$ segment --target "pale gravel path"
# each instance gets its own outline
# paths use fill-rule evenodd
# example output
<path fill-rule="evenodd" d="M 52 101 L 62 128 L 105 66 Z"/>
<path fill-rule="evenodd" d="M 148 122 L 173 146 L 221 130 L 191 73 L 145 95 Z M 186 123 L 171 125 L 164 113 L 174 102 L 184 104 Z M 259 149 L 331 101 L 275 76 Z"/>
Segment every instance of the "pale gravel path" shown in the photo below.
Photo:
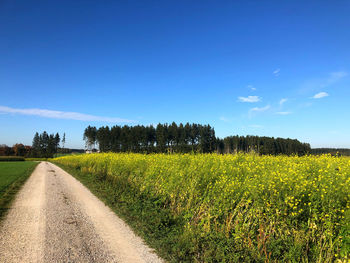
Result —
<path fill-rule="evenodd" d="M 146 246 L 140 238 L 134 235 L 129 227 L 77 180 L 60 168 L 50 163 L 41 162 L 18 194 L 0 229 L 0 262 L 121 262 L 137 263 L 142 262 L 164 262 Z"/>

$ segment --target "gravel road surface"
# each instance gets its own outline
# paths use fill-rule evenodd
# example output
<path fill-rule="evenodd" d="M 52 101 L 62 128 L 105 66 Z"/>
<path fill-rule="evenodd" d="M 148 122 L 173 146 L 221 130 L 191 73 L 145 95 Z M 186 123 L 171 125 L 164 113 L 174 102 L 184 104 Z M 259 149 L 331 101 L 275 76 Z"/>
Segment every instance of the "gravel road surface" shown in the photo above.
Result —
<path fill-rule="evenodd" d="M 144 244 L 142 240 L 133 233 L 129 227 L 77 180 L 57 166 L 47 162 L 41 162 L 18 194 L 9 212 L 0 227 L 0 262 L 126 262 L 134 263 L 141 262 L 164 262 Z"/>

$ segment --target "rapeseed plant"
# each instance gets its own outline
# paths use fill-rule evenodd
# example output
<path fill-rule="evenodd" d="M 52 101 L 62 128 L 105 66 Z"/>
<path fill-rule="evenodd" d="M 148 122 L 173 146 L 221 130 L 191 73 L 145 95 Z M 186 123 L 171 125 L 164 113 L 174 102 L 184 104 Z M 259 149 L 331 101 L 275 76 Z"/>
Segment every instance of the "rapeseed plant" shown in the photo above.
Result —
<path fill-rule="evenodd" d="M 349 227 L 350 217 L 350 159 L 345 157 L 335 157 L 328 155 L 295 157 L 281 156 L 261 156 L 249 154 L 224 155 L 210 154 L 153 154 L 147 155 L 128 153 L 105 153 L 74 156 L 57 157 L 56 162 L 93 174 L 116 185 L 123 180 L 139 192 L 158 200 L 170 209 L 173 216 L 185 219 L 182 236 L 192 242 L 193 260 L 206 262 L 225 261 L 285 261 L 330 262 L 348 259 L 350 251 L 350 231 Z M 211 249 L 216 245 L 218 249 Z"/>

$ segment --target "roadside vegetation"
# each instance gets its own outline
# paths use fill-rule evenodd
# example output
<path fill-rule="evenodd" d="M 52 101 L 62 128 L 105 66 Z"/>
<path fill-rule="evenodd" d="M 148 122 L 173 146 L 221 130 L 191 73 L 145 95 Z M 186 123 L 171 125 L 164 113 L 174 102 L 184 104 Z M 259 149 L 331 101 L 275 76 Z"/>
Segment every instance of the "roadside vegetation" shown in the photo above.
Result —
<path fill-rule="evenodd" d="M 148 154 L 118 154 L 111 153 L 61 157 L 53 160 L 79 179 L 121 216 L 163 257 L 172 262 L 344 262 L 349 259 L 350 247 L 350 159 L 345 157 L 319 156 L 262 156 L 251 154 L 221 155 L 215 154 Z"/>
<path fill-rule="evenodd" d="M 16 162 L 10 161 L 12 162 L 0 162 L 0 218 L 1 220 L 6 213 L 9 208 L 12 200 L 17 192 L 21 187 L 34 170 L 38 163 L 34 162 Z"/>

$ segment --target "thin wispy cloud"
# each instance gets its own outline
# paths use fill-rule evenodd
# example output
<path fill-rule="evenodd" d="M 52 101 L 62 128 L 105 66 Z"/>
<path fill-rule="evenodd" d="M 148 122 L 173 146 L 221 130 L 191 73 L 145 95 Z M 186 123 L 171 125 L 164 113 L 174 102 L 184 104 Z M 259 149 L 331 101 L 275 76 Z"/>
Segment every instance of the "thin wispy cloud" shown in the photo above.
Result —
<path fill-rule="evenodd" d="M 280 72 L 280 69 L 279 68 L 275 70 L 274 69 L 273 73 L 276 77 L 279 76 Z"/>
<path fill-rule="evenodd" d="M 82 113 L 74 112 L 68 112 L 52 110 L 32 108 L 30 109 L 25 109 L 13 108 L 5 106 L 0 106 L 0 113 L 5 114 L 16 114 L 21 115 L 36 116 L 48 118 L 59 119 L 75 120 L 82 121 L 94 121 L 98 122 L 119 123 L 133 123 L 136 121 L 131 120 L 114 117 L 108 117 L 91 115 Z"/>
<path fill-rule="evenodd" d="M 348 73 L 344 71 L 339 71 L 337 72 L 333 72 L 329 74 L 329 77 L 328 77 L 323 85 L 320 86 L 322 87 L 326 87 L 342 79 L 348 75 Z"/>
<path fill-rule="evenodd" d="M 318 99 L 323 98 L 329 96 L 329 94 L 325 92 L 320 92 L 316 94 L 312 97 L 314 99 Z"/>
<path fill-rule="evenodd" d="M 276 114 L 281 115 L 289 115 L 293 113 L 288 111 L 287 111 L 284 111 L 280 112 L 276 112 Z"/>
<path fill-rule="evenodd" d="M 251 109 L 250 108 L 250 112 L 263 112 L 268 110 L 269 108 L 270 110 L 270 105 L 266 105 L 265 107 L 255 107 Z"/>
<path fill-rule="evenodd" d="M 263 126 L 262 125 L 252 124 L 253 125 L 248 125 L 249 128 L 260 129 L 258 128 L 263 128 Z"/>
<path fill-rule="evenodd" d="M 298 91 L 302 94 L 304 94 L 317 91 L 317 90 L 329 87 L 337 83 L 349 75 L 346 71 L 336 71 L 338 72 L 333 72 L 329 73 L 327 77 L 310 79 L 302 84 L 300 90 Z"/>
<path fill-rule="evenodd" d="M 279 102 L 280 106 L 281 106 L 286 102 L 287 102 L 288 99 L 286 98 L 282 98 Z"/>
<path fill-rule="evenodd" d="M 253 91 L 256 91 L 256 88 L 252 85 L 248 85 L 247 88 Z"/>
<path fill-rule="evenodd" d="M 223 116 L 222 115 L 219 119 L 224 122 L 228 122 L 226 123 L 230 122 L 230 119 L 227 118 Z"/>
<path fill-rule="evenodd" d="M 299 103 L 298 108 L 304 109 L 302 108 L 308 108 L 312 106 L 314 104 L 311 102 L 305 102 L 300 104 Z"/>
<path fill-rule="evenodd" d="M 244 102 L 253 103 L 261 101 L 261 98 L 257 96 L 249 96 L 247 97 L 238 97 L 238 101 L 240 102 Z"/>
<path fill-rule="evenodd" d="M 329 133 L 334 135 L 338 135 L 339 133 L 339 131 L 335 130 L 330 130 Z"/>
<path fill-rule="evenodd" d="M 250 109 L 248 113 L 248 117 L 250 118 L 256 115 L 257 114 L 264 112 L 270 109 L 271 108 L 270 105 L 266 105 L 265 107 L 255 107 Z"/>

